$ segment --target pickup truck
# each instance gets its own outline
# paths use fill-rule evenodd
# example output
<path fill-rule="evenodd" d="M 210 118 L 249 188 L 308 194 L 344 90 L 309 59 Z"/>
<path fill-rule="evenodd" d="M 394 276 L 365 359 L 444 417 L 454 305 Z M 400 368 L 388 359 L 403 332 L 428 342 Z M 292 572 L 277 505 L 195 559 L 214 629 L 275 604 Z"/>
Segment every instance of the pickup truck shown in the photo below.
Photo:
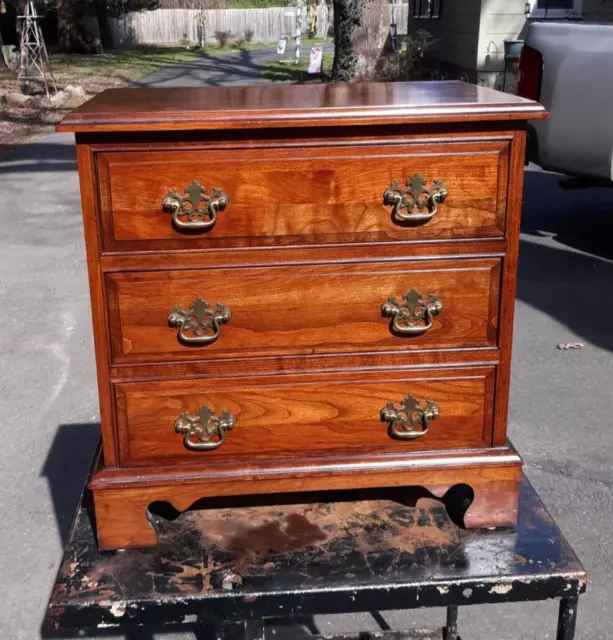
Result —
<path fill-rule="evenodd" d="M 568 189 L 597 185 L 613 187 L 613 24 L 592 24 L 572 22 L 531 23 L 527 30 L 519 65 L 518 95 L 542 102 L 550 113 L 549 119 L 530 124 L 528 135 L 528 159 L 545 169 L 566 174 L 575 178 L 562 182 Z"/>

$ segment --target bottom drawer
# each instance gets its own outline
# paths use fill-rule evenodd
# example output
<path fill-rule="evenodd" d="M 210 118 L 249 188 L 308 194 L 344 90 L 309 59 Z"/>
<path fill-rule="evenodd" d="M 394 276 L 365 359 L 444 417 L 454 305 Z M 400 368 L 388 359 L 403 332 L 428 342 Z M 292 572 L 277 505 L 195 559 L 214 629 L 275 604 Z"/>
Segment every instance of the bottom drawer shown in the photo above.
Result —
<path fill-rule="evenodd" d="M 216 380 L 198 379 L 129 383 L 120 383 L 115 386 L 121 464 L 125 466 L 150 466 L 176 462 L 224 462 L 306 457 L 324 454 L 338 455 L 368 453 L 390 453 L 483 448 L 491 445 L 494 367 L 462 369 L 364 372 L 320 375 L 282 375 Z"/>

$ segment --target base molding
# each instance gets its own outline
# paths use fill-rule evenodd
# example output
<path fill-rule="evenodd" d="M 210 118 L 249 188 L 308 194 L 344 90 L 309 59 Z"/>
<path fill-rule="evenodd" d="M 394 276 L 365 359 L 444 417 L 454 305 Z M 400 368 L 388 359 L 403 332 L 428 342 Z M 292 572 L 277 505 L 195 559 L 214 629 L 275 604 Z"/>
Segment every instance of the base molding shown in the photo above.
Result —
<path fill-rule="evenodd" d="M 93 493 L 99 547 L 104 550 L 155 546 L 158 534 L 148 507 L 155 502 L 167 502 L 179 512 L 187 510 L 200 499 L 207 498 L 336 490 L 411 487 L 423 487 L 434 497 L 443 500 L 450 514 L 468 528 L 513 526 L 516 522 L 522 463 L 521 459 L 509 443 L 508 447 L 444 455 L 430 454 L 420 456 L 368 457 L 315 460 L 292 461 L 291 466 L 274 463 L 240 470 L 234 467 L 174 470 L 172 474 L 164 469 L 105 469 L 100 460 L 89 485 Z"/>

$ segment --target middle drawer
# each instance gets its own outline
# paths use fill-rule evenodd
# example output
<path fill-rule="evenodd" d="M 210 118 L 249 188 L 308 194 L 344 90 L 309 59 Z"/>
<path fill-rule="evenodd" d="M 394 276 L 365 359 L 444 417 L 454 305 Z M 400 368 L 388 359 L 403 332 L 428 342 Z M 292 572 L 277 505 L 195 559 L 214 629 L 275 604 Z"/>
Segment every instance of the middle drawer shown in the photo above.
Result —
<path fill-rule="evenodd" d="M 363 352 L 416 349 L 477 348 L 496 346 L 500 266 L 499 258 L 486 258 L 260 268 L 236 268 L 106 274 L 113 362 L 117 364 L 144 362 L 200 360 L 219 358 Z"/>

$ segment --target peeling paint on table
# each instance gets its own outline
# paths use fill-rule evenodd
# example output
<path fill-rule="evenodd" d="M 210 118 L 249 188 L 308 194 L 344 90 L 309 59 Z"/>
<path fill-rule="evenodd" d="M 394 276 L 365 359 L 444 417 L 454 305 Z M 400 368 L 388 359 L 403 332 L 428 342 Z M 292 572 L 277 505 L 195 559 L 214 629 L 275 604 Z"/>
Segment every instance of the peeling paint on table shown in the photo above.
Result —
<path fill-rule="evenodd" d="M 160 529 L 160 543 L 153 549 L 99 552 L 95 542 L 85 499 L 75 522 L 48 609 L 46 627 L 54 630 L 120 625 L 181 623 L 208 617 L 221 620 L 370 610 L 533 600 L 574 597 L 585 590 L 586 578 L 584 569 L 530 485 L 524 479 L 517 530 L 465 531 L 451 522 L 443 505 L 419 492 L 416 506 L 406 491 L 316 494 L 309 502 L 273 497 L 268 504 L 243 503 L 189 511 L 172 521 L 155 516 Z"/>

